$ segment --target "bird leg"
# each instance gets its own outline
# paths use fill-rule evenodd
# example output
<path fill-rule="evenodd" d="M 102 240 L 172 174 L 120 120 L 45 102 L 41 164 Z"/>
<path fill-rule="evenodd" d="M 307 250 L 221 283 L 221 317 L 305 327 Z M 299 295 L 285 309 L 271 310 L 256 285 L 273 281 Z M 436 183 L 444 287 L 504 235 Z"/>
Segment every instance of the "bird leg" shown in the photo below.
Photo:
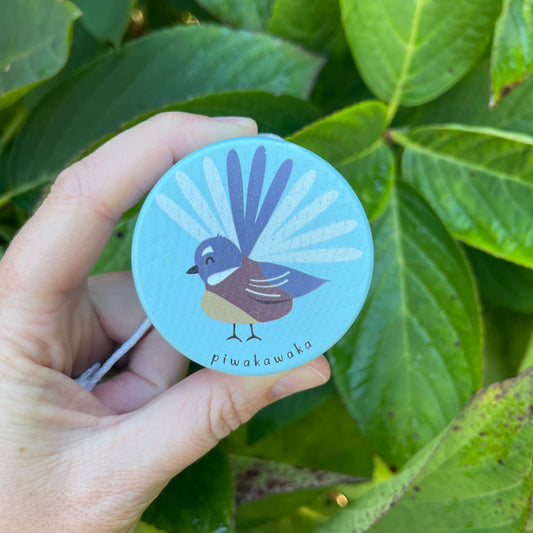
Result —
<path fill-rule="evenodd" d="M 250 324 L 251 334 L 251 336 L 246 339 L 248 341 L 255 338 L 261 341 L 262 339 L 256 335 L 254 333 L 253 328 L 253 324 Z"/>
<path fill-rule="evenodd" d="M 237 341 L 242 342 L 242 338 L 241 340 L 236 334 L 236 324 L 233 324 L 233 333 L 229 338 L 228 336 L 227 340 L 234 339 L 239 340 Z"/>

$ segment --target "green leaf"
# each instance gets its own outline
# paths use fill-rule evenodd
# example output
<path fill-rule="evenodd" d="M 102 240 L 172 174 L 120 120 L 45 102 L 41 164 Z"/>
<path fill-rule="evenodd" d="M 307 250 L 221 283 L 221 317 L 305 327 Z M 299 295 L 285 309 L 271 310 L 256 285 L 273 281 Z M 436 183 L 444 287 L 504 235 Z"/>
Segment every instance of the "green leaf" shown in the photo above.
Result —
<path fill-rule="evenodd" d="M 211 533 L 221 533 L 233 531 L 233 487 L 232 476 L 228 458 L 220 447 L 216 447 L 206 455 L 174 478 L 170 482 L 160 495 L 148 508 L 141 517 L 143 521 L 165 531 L 189 531 Z"/>
<path fill-rule="evenodd" d="M 0 111 L 0 153 L 1 155 L 4 149 L 15 135 L 27 118 L 28 113 L 23 101 L 19 100 L 17 103 L 5 109 Z M 3 190 L 7 183 L 0 178 L 0 190 Z"/>
<path fill-rule="evenodd" d="M 269 522 L 289 513 L 295 512 L 299 507 L 314 503 L 318 496 L 328 487 L 342 483 L 351 483 L 360 482 L 365 480 L 337 473 L 298 467 L 285 463 L 263 460 L 252 457 L 238 456 L 229 456 L 234 475 L 235 495 L 237 505 L 236 520 L 238 529 L 248 531 L 250 527 Z"/>
<path fill-rule="evenodd" d="M 302 533 L 314 531 L 316 524 L 303 523 L 299 520 L 294 521 L 294 515 L 298 516 L 302 511 L 314 518 L 310 507 L 322 502 L 325 489 L 309 489 L 287 493 L 270 495 L 262 499 L 237 506 L 236 513 L 236 525 L 238 533 Z"/>
<path fill-rule="evenodd" d="M 134 531 L 134 533 L 168 533 L 151 525 L 147 524 L 144 522 L 139 522 Z"/>
<path fill-rule="evenodd" d="M 533 366 L 533 332 L 530 336 L 526 350 L 525 355 L 522 361 L 520 368 L 520 372 L 523 372 L 530 367 Z M 533 522 L 530 527 L 533 529 Z M 530 519 L 532 518 L 530 515 Z"/>
<path fill-rule="evenodd" d="M 533 423 L 532 403 L 533 383 L 532 370 L 518 377 L 492 386 L 478 394 L 441 435 L 415 456 L 398 475 L 368 491 L 361 499 L 337 514 L 321 531 L 328 532 L 350 531 L 380 533 L 476 532 L 507 533 L 518 533 L 523 531 L 527 519 L 531 492 Z"/>
<path fill-rule="evenodd" d="M 76 160 L 91 153 L 119 132 L 124 131 L 138 124 L 159 113 L 173 111 L 181 111 L 212 116 L 228 116 L 237 115 L 254 117 L 258 125 L 259 132 L 273 133 L 282 136 L 289 134 L 319 117 L 318 110 L 308 102 L 288 95 L 277 96 L 261 91 L 235 91 L 235 92 L 215 94 L 197 98 L 184 102 L 163 107 L 141 115 L 123 125 L 118 132 L 105 136 L 77 155 Z"/>
<path fill-rule="evenodd" d="M 371 475 L 373 449 L 350 417 L 337 394 L 329 396 L 320 404 L 295 420 L 248 446 L 247 440 L 248 424 L 230 436 L 227 443 L 232 453 L 288 463 L 298 466 L 347 474 L 357 477 L 365 477 Z"/>
<path fill-rule="evenodd" d="M 514 312 L 505 309 L 494 307 L 485 302 L 483 308 L 484 334 L 485 334 L 484 347 L 483 383 L 486 385 L 516 376 L 520 372 L 519 368 L 528 349 L 528 343 L 533 330 L 533 315 Z"/>
<path fill-rule="evenodd" d="M 466 2 L 451 2 L 447 0 L 382 0 L 370 2 L 365 0 L 341 0 L 341 8 L 347 39 L 362 77 L 374 93 L 381 99 L 389 102 L 388 123 L 392 120 L 398 105 L 418 105 L 437 97 L 457 82 L 472 66 L 490 40 L 492 29 L 499 12 L 500 0 L 470 0 Z"/>
<path fill-rule="evenodd" d="M 340 17 L 340 12 L 338 0 L 308 0 L 304 2 L 300 0 L 275 0 L 272 15 L 268 28 L 270 32 L 297 43 L 308 49 L 329 55 L 337 56 L 346 50 L 346 43 Z"/>
<path fill-rule="evenodd" d="M 340 57 L 334 57 L 329 59 L 320 73 L 318 77 L 311 96 L 311 101 L 323 111 L 323 114 L 329 114 L 351 105 L 356 102 L 373 99 L 373 95 L 363 82 L 356 69 L 351 55 L 348 51 Z"/>
<path fill-rule="evenodd" d="M 354 478 L 345 474 L 294 466 L 286 463 L 264 460 L 252 457 L 234 455 L 229 457 L 234 479 L 236 504 L 239 505 L 263 498 L 268 495 L 294 492 L 300 490 L 323 488 L 337 484 L 368 481 L 364 478 Z"/>
<path fill-rule="evenodd" d="M 393 139 L 405 147 L 402 163 L 402 172 L 406 180 L 417 188 L 434 209 L 454 236 L 470 245 L 507 260 L 526 266 L 533 266 L 533 236 L 531 214 L 533 202 L 533 138 L 491 129 L 462 127 L 457 125 L 415 129 L 408 137 L 392 132 Z"/>
<path fill-rule="evenodd" d="M 262 30 L 266 28 L 270 15 L 275 0 L 256 0 L 252 1 L 232 0 L 196 0 L 198 4 L 211 14 L 223 21 L 235 27 L 240 27 L 254 31 Z"/>
<path fill-rule="evenodd" d="M 337 386 L 349 410 L 371 442 L 389 463 L 399 466 L 442 430 L 481 383 L 481 331 L 479 311 L 472 279 L 463 255 L 440 221 L 425 202 L 407 185 L 399 183 L 393 192 L 386 210 L 373 225 L 375 256 L 373 280 L 366 303 L 356 322 L 340 342 L 331 350 L 333 375 Z"/>
<path fill-rule="evenodd" d="M 119 46 L 128 25 L 132 9 L 136 0 L 76 0 L 76 3 L 83 13 L 81 21 L 86 28 L 97 40 L 105 42 L 111 42 L 115 47 Z"/>
<path fill-rule="evenodd" d="M 275 95 L 261 91 L 236 91 L 228 93 L 214 94 L 166 107 L 156 111 L 182 111 L 210 116 L 227 116 L 236 115 L 253 117 L 258 125 L 259 132 L 273 133 L 283 137 L 290 134 L 307 124 L 316 120 L 319 116 L 317 109 L 307 101 L 288 95 Z M 156 113 L 152 112 L 133 122 L 137 123 Z"/>
<path fill-rule="evenodd" d="M 10 177 L 13 185 L 51 178 L 79 153 L 106 135 L 115 132 L 126 122 L 144 113 L 178 102 L 218 92 L 253 89 L 304 97 L 309 91 L 313 79 L 321 65 L 320 59 L 288 43 L 266 36 L 214 26 L 181 26 L 151 34 L 129 42 L 119 51 L 107 54 L 61 84 L 32 115 L 16 139 L 10 163 Z"/>
<path fill-rule="evenodd" d="M 323 386 L 306 390 L 292 395 L 274 403 L 264 408 L 253 417 L 248 424 L 247 443 L 251 445 L 270 434 L 287 426 L 294 421 L 308 413 L 325 401 L 326 398 L 334 394 L 335 390 L 331 381 Z"/>
<path fill-rule="evenodd" d="M 382 139 L 386 124 L 386 108 L 381 102 L 369 101 L 349 107 L 319 121 L 290 136 L 288 140 L 309 149 L 331 163 L 350 183 L 358 195 L 365 209 L 367 215 L 371 220 L 382 210 L 390 193 L 394 176 L 394 163 L 391 151 L 384 143 Z"/>
<path fill-rule="evenodd" d="M 496 24 L 492 48 L 491 67 L 491 106 L 496 105 L 502 98 L 527 77 L 533 73 L 533 0 L 503 0 L 502 12 Z"/>
<path fill-rule="evenodd" d="M 459 83 L 449 91 L 436 100 L 420 108 L 413 110 L 405 108 L 398 113 L 397 125 L 416 125 L 442 123 L 458 123 L 466 125 L 489 126 L 494 128 L 523 133 L 533 136 L 533 77 L 527 80 L 516 88 L 509 94 L 493 109 L 489 111 L 489 60 L 483 60 Z"/>
<path fill-rule="evenodd" d="M 33 88 L 24 97 L 23 101 L 30 113 L 41 103 L 43 99 L 62 83 L 77 69 L 84 68 L 86 64 L 93 60 L 98 56 L 103 54 L 107 49 L 106 45 L 95 40 L 87 31 L 79 19 L 74 22 L 72 30 L 72 41 L 69 58 L 66 64 L 58 74 Z"/>
<path fill-rule="evenodd" d="M 472 248 L 466 248 L 468 258 L 472 266 L 482 295 L 494 305 L 501 306 L 511 310 L 526 313 L 533 313 L 533 270 L 507 262 Z"/>
<path fill-rule="evenodd" d="M 22 96 L 34 85 L 52 76 L 61 69 L 67 60 L 71 38 L 72 22 L 82 14 L 75 5 L 68 1 L 46 0 L 3 0 L 0 4 L 0 20 L 4 22 L 0 34 L 0 109 L 9 106 Z"/>

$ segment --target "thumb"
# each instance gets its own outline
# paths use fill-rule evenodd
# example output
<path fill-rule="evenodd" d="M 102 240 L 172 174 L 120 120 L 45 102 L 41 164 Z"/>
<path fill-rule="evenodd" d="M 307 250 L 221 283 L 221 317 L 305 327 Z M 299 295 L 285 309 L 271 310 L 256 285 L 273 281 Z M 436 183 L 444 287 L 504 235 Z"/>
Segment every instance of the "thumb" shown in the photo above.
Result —
<path fill-rule="evenodd" d="M 125 475 L 125 467 L 135 480 L 144 479 L 149 483 L 158 484 L 169 479 L 205 454 L 223 438 L 248 420 L 258 411 L 274 401 L 294 393 L 323 384 L 329 379 L 330 371 L 327 360 L 322 356 L 308 364 L 285 373 L 258 377 L 240 376 L 220 373 L 209 369 L 200 370 L 166 391 L 155 400 L 135 412 L 123 415 L 119 424 L 113 426 L 114 442 L 124 442 L 124 446 L 114 446 L 113 450 L 120 455 L 113 463 L 121 465 L 121 474 Z"/>

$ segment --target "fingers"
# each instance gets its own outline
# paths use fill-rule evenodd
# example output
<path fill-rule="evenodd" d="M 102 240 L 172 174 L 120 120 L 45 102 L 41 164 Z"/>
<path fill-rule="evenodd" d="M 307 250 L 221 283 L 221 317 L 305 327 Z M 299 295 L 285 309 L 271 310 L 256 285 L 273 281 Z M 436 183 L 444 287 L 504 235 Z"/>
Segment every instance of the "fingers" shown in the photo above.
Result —
<path fill-rule="evenodd" d="M 163 339 L 157 331 L 151 330 L 135 347 L 130 353 L 127 370 L 97 386 L 92 392 L 103 403 L 118 413 L 130 411 L 142 406 L 181 379 L 187 373 L 188 361 Z M 131 272 L 118 272 L 91 277 L 89 281 L 89 292 L 102 329 L 102 335 L 118 344 L 125 342 L 145 319 L 145 314 L 138 299 Z M 77 361 L 74 373 L 78 374 L 95 362 L 104 360 L 113 351 L 94 351 L 83 361 Z M 100 342 L 93 342 L 93 346 L 101 346 Z"/>
<path fill-rule="evenodd" d="M 188 360 L 167 343 L 154 328 L 139 343 L 132 352 L 128 364 L 128 368 L 112 378 L 97 385 L 92 392 L 102 403 L 117 413 L 123 413 L 132 411 L 145 405 L 180 380 L 186 375 L 188 367 Z"/>
<path fill-rule="evenodd" d="M 118 463 L 137 479 L 144 478 L 154 484 L 164 482 L 202 456 L 218 442 L 268 404 L 287 395 L 312 387 L 324 384 L 330 377 L 328 361 L 322 356 L 308 364 L 287 373 L 260 377 L 237 376 L 204 369 L 190 376 L 167 391 L 142 409 L 128 415 L 111 428 L 114 442 L 128 442 L 127 446 L 116 446 L 116 453 L 121 454 Z"/>
<path fill-rule="evenodd" d="M 120 215 L 141 199 L 169 167 L 185 155 L 202 146 L 227 138 L 257 134 L 257 129 L 254 120 L 239 118 L 239 123 L 183 113 L 162 113 L 112 139 L 86 158 L 78 162 L 60 174 L 46 200 L 15 238 L 3 261 L 4 276 L 10 274 L 8 283 L 15 284 L 17 289 L 29 292 L 35 297 L 63 294 L 78 286 L 86 277 L 102 251 Z"/>

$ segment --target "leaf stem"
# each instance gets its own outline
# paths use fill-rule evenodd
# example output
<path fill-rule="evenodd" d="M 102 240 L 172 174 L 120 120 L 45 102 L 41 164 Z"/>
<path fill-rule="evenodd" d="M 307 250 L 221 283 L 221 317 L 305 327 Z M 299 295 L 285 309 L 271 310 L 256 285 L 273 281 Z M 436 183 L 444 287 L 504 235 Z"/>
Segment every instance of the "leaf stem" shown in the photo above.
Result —
<path fill-rule="evenodd" d="M 419 32 L 422 7 L 426 0 L 416 0 L 415 10 L 413 16 L 412 26 L 408 41 L 406 45 L 406 51 L 402 67 L 402 69 L 387 109 L 386 124 L 389 125 L 392 121 L 398 109 L 405 86 L 406 81 L 412 62 L 415 50 L 415 45 Z"/>

